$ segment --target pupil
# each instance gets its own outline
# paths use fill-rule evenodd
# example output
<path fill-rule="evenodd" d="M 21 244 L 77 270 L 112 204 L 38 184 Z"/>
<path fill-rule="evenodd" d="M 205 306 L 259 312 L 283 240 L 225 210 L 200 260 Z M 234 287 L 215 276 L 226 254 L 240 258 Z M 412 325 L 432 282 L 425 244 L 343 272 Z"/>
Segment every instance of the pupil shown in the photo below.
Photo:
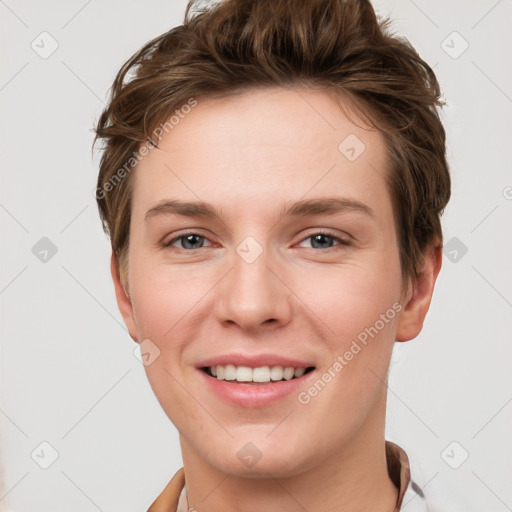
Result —
<path fill-rule="evenodd" d="M 195 243 L 201 238 L 199 235 L 191 234 L 193 235 L 188 235 L 184 237 L 183 242 L 182 244 L 184 248 L 194 248 Z"/>
<path fill-rule="evenodd" d="M 320 245 L 322 245 L 322 241 L 325 243 L 326 238 L 328 240 L 330 239 L 332 238 L 328 235 L 318 234 L 313 237 L 313 247 L 317 247 L 318 246 L 317 244 L 319 241 Z M 327 245 L 329 248 L 332 244 L 332 239 L 331 241 L 331 243 L 328 243 L 327 241 Z"/>

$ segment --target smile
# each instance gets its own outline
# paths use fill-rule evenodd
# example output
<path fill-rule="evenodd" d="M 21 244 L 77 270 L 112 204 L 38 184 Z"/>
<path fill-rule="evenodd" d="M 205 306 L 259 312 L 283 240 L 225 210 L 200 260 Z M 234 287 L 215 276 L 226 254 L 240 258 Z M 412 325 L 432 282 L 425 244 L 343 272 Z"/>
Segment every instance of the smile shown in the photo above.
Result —
<path fill-rule="evenodd" d="M 198 374 L 202 377 L 208 391 L 223 401 L 240 408 L 254 408 L 267 407 L 286 399 L 295 400 L 299 392 L 309 386 L 312 379 L 314 380 L 316 374 L 315 367 L 300 367 L 268 365 L 253 367 L 242 365 L 238 366 L 230 364 L 218 365 L 198 367 Z"/>
<path fill-rule="evenodd" d="M 299 378 L 315 368 L 311 367 L 306 368 L 302 367 L 264 366 L 253 367 L 245 366 L 237 366 L 233 364 L 218 365 L 202 368 L 208 375 L 219 380 L 223 380 L 233 382 L 260 384 L 267 384 L 272 382 L 293 380 Z"/>

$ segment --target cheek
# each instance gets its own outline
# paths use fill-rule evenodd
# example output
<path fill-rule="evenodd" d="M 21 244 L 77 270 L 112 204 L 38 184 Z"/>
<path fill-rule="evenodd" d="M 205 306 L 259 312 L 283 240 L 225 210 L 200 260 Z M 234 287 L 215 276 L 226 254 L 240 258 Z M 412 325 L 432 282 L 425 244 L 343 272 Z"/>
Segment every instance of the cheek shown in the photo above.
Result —
<path fill-rule="evenodd" d="M 295 287 L 303 292 L 298 294 L 305 302 L 329 328 L 331 343 L 343 345 L 371 326 L 378 322 L 379 331 L 387 333 L 394 328 L 396 322 L 398 305 L 392 306 L 400 299 L 401 278 L 399 265 L 387 265 L 376 262 L 372 265 L 361 266 L 357 265 L 314 269 L 295 283 Z M 385 316 L 385 326 L 382 326 L 381 315 Z"/>
<path fill-rule="evenodd" d="M 399 265 L 393 266 L 376 263 L 372 266 L 343 268 L 310 274 L 308 278 L 309 285 L 314 281 L 315 287 L 309 287 L 308 305 L 329 329 L 329 334 L 325 341 L 329 355 L 319 377 L 333 382 L 327 385 L 329 389 L 322 399 L 327 409 L 338 408 L 342 405 L 344 410 L 361 410 L 361 417 L 370 410 L 382 391 L 382 381 L 385 381 L 394 342 L 399 315 L 402 307 L 398 300 L 400 296 L 401 277 Z M 340 418 L 333 418 L 335 424 Z"/>
<path fill-rule="evenodd" d="M 397 324 L 402 305 L 398 302 L 401 282 L 399 267 L 393 269 L 375 266 L 373 270 L 350 268 L 339 269 L 336 273 L 331 272 L 311 274 L 309 280 L 314 278 L 315 288 L 309 292 L 308 305 L 329 328 L 330 334 L 325 341 L 329 355 L 324 361 L 318 379 L 310 388 L 302 390 L 301 403 L 311 403 L 303 410 L 318 411 L 318 417 L 327 417 L 324 428 L 328 429 L 334 440 L 343 434 L 342 424 L 349 432 L 357 430 L 380 398 L 385 397 L 385 382 L 395 338 Z M 354 411 L 349 417 L 346 411 Z"/>
<path fill-rule="evenodd" d="M 130 288 L 132 293 L 134 314 L 140 335 L 144 338 L 154 339 L 156 343 L 165 343 L 176 338 L 176 333 L 181 332 L 189 320 L 190 316 L 194 314 L 194 307 L 207 293 L 211 286 L 205 276 L 194 275 L 188 267 L 170 269 L 163 266 L 150 263 L 150 258 L 141 257 L 133 259 L 133 267 L 130 271 Z"/>

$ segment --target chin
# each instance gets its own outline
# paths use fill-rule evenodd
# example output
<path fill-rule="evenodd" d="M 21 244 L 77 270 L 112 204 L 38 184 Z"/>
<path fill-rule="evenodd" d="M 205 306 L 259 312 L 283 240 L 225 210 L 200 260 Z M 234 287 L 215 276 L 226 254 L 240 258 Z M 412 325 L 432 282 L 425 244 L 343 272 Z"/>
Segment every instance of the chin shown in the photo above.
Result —
<path fill-rule="evenodd" d="M 223 473 L 242 478 L 267 478 L 271 476 L 277 478 L 283 478 L 292 477 L 306 470 L 314 465 L 312 461 L 308 461 L 307 454 L 303 450 L 304 443 L 285 442 L 282 438 L 271 440 L 264 437 L 269 434 L 267 428 L 265 434 L 258 436 L 257 440 L 251 441 L 254 437 L 248 435 L 241 438 L 237 437 L 226 440 L 222 443 L 215 443 L 215 449 L 200 447 L 198 452 L 203 460 L 207 461 L 212 466 Z M 308 446 L 310 450 L 314 448 Z"/>
<path fill-rule="evenodd" d="M 306 468 L 295 457 L 281 453 L 270 456 L 263 454 L 259 460 L 251 465 L 243 463 L 236 455 L 228 458 L 219 455 L 218 459 L 212 461 L 213 465 L 220 471 L 227 474 L 241 478 L 268 478 L 270 474 L 273 478 L 286 478 L 295 476 L 301 473 Z"/>

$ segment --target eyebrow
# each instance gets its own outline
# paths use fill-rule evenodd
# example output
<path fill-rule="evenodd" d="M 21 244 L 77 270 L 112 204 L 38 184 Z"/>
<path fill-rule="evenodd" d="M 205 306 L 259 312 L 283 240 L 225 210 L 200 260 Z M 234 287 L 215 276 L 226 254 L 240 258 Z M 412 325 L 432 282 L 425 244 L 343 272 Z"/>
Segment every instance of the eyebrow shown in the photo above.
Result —
<path fill-rule="evenodd" d="M 319 198 L 286 203 L 282 208 L 280 212 L 280 218 L 291 216 L 302 216 L 326 214 L 334 214 L 349 211 L 358 211 L 373 217 L 373 212 L 369 206 L 359 201 L 347 198 L 333 197 L 323 197 Z M 202 217 L 221 220 L 220 210 L 211 204 L 203 201 L 186 202 L 179 200 L 164 200 L 148 210 L 145 215 L 145 222 L 153 217 L 161 215 L 180 215 L 190 217 Z"/>
<path fill-rule="evenodd" d="M 220 212 L 212 204 L 201 201 L 187 202 L 179 200 L 164 200 L 148 210 L 145 215 L 145 221 L 148 221 L 150 218 L 161 215 L 173 215 L 173 214 L 191 217 L 205 217 L 220 220 Z"/>
<path fill-rule="evenodd" d="M 369 206 L 359 201 L 353 199 L 337 197 L 324 197 L 307 200 L 301 200 L 292 203 L 288 203 L 281 209 L 280 216 L 282 218 L 288 216 L 302 216 L 324 214 L 333 214 L 348 211 L 359 211 L 373 217 L 373 212 Z"/>

